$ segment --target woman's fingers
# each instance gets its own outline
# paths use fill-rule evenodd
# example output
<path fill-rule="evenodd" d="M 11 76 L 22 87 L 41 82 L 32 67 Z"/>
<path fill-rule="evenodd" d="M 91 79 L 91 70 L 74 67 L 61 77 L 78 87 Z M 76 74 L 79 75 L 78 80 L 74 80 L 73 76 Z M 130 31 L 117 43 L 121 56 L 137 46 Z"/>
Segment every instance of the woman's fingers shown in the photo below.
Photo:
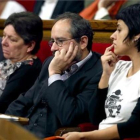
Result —
<path fill-rule="evenodd" d="M 113 50 L 114 45 L 113 47 L 113 43 L 110 47 L 107 47 L 104 53 L 105 55 L 106 53 L 111 51 L 112 48 Z"/>
<path fill-rule="evenodd" d="M 103 59 L 105 60 L 103 61 L 112 62 L 116 62 L 118 60 L 118 56 L 113 52 L 110 50 L 112 50 L 114 46 L 112 45 L 106 49 L 104 54 L 102 58 Z"/>

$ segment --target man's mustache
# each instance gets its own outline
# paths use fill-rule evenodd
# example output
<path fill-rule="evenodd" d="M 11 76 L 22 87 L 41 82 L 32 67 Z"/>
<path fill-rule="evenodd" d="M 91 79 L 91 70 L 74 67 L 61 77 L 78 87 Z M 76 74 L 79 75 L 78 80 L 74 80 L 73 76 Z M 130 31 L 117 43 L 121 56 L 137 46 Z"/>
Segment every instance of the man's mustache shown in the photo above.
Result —
<path fill-rule="evenodd" d="M 52 54 L 54 56 L 55 56 L 55 52 L 57 51 L 53 51 Z"/>

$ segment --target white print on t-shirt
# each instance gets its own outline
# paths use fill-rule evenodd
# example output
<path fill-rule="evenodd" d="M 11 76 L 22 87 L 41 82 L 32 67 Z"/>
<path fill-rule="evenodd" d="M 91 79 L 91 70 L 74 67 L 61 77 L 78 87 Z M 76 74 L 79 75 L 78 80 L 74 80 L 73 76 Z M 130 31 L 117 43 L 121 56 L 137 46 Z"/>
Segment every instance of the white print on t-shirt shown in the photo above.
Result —
<path fill-rule="evenodd" d="M 119 103 L 124 99 L 121 99 L 122 93 L 121 95 L 121 90 L 116 90 L 116 91 L 112 93 L 113 94 L 108 96 L 105 104 L 105 108 L 108 109 L 109 113 L 109 116 L 106 117 L 114 117 L 112 118 L 116 117 L 116 114 L 117 116 L 120 112 L 121 108 L 121 104 Z"/>

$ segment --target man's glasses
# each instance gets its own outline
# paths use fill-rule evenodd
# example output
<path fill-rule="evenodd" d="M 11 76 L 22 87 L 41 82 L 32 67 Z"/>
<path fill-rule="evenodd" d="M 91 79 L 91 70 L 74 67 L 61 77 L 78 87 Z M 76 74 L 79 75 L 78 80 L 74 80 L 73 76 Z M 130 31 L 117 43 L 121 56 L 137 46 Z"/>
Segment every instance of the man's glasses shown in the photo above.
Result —
<path fill-rule="evenodd" d="M 49 45 L 51 48 L 54 42 L 60 47 L 62 47 L 62 46 L 64 42 L 70 40 L 75 39 L 77 38 L 72 38 L 70 39 L 57 39 L 56 41 L 52 39 L 52 40 L 49 41 Z M 80 38 L 80 37 L 79 36 L 79 38 Z"/>

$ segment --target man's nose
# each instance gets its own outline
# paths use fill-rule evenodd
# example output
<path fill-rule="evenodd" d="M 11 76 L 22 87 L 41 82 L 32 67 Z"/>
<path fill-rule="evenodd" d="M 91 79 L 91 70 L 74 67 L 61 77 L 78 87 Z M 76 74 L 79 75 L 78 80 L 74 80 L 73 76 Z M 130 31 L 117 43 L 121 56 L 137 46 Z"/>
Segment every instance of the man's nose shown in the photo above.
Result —
<path fill-rule="evenodd" d="M 51 51 L 55 51 L 59 50 L 59 47 L 55 42 L 52 44 Z"/>

